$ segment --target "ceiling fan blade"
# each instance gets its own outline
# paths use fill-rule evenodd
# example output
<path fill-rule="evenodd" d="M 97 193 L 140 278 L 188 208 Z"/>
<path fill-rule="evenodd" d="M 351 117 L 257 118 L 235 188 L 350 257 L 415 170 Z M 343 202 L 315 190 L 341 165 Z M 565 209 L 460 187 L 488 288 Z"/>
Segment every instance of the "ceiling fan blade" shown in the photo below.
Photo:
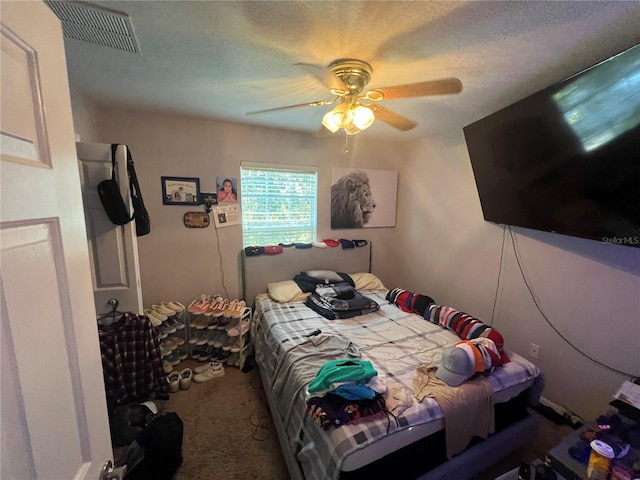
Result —
<path fill-rule="evenodd" d="M 375 104 L 373 105 L 368 105 L 374 112 L 376 119 L 388 124 L 402 131 L 407 131 L 416 127 L 417 123 L 380 105 Z"/>
<path fill-rule="evenodd" d="M 337 100 L 335 99 L 327 101 L 317 101 L 299 104 L 280 107 L 249 112 L 246 112 L 245 115 L 251 115 L 284 110 L 299 108 L 308 107 L 313 107 L 327 105 L 332 104 Z"/>
<path fill-rule="evenodd" d="M 421 82 L 410 84 L 392 86 L 388 87 L 377 88 L 371 91 L 383 93 L 385 100 L 435 95 L 452 94 L 458 93 L 462 91 L 462 82 L 457 78 L 453 77 L 438 80 Z"/>
<path fill-rule="evenodd" d="M 330 90 L 340 91 L 344 91 L 346 92 L 344 83 L 326 66 L 324 66 L 300 62 L 293 65 L 300 68 L 309 74 L 313 76 Z"/>

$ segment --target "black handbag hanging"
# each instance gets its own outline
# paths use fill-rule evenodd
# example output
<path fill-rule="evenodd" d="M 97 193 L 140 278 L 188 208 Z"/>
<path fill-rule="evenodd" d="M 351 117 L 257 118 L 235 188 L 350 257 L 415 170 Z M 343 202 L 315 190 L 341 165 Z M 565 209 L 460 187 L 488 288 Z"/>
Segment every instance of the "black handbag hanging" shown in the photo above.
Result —
<path fill-rule="evenodd" d="M 150 222 L 150 218 L 147 210 L 144 204 L 133 162 L 130 150 L 131 149 L 127 148 L 127 167 L 129 176 L 131 197 L 134 211 L 133 215 L 136 225 L 136 236 L 143 236 L 149 234 L 151 229 Z"/>
<path fill-rule="evenodd" d="M 102 181 L 98 184 L 97 189 L 101 202 L 106 213 L 111 222 L 117 225 L 121 225 L 128 224 L 134 217 L 130 215 L 124 200 L 121 194 L 119 185 L 116 179 L 116 159 L 115 155 L 118 144 L 112 144 L 111 148 L 112 170 L 111 178 Z"/>

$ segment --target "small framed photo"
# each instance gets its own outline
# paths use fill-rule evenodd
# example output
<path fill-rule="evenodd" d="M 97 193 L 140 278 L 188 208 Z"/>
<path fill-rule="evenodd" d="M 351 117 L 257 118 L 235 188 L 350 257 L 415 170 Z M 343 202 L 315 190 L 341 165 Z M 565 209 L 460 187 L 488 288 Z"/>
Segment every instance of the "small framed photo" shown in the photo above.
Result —
<path fill-rule="evenodd" d="M 218 204 L 217 193 L 201 192 L 200 193 L 200 203 L 206 205 L 216 205 Z"/>
<path fill-rule="evenodd" d="M 161 179 L 162 186 L 163 204 L 168 205 L 196 205 L 201 203 L 199 184 L 199 178 L 179 177 L 167 177 L 163 176 Z"/>

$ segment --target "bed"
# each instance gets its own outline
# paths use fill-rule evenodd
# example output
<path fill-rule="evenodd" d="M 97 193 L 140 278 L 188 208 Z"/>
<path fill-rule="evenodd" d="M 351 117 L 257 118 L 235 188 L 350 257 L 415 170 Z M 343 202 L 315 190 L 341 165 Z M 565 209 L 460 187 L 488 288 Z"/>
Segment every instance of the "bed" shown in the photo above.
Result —
<path fill-rule="evenodd" d="M 254 307 L 251 335 L 256 360 L 285 459 L 292 479 L 333 479 L 378 478 L 388 474 L 395 478 L 456 479 L 470 478 L 527 442 L 537 434 L 537 417 L 527 415 L 527 405 L 538 401 L 542 376 L 536 366 L 514 352 L 508 352 L 511 361 L 486 377 L 494 390 L 495 432 L 484 440 L 475 438 L 466 450 L 448 459 L 446 452 L 443 411 L 433 399 L 427 397 L 421 402 L 415 401 L 397 417 L 384 416 L 325 430 L 316 425 L 305 411 L 305 389 L 309 381 L 309 372 L 331 358 L 331 351 L 302 358 L 293 356 L 308 339 L 310 333 L 320 330 L 319 336 L 346 338 L 360 349 L 361 358 L 371 361 L 381 378 L 390 379 L 412 393 L 412 382 L 417 366 L 438 362 L 443 348 L 460 339 L 455 334 L 412 313 L 407 313 L 385 299 L 387 290 L 373 283 L 358 291 L 381 306 L 377 312 L 346 319 L 328 320 L 306 306 L 300 299 L 290 302 L 276 302 L 266 293 L 268 284 L 292 279 L 298 273 L 310 270 L 330 270 L 349 273 L 371 272 L 371 242 L 365 246 L 352 249 L 333 248 L 287 249 L 280 255 L 247 256 L 240 252 L 244 298 Z"/>

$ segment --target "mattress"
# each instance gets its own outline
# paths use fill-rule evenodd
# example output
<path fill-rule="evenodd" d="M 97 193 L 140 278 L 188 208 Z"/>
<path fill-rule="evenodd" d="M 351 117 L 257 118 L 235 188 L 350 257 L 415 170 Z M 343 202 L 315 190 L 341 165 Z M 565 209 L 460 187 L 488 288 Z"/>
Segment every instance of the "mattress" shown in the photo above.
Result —
<path fill-rule="evenodd" d="M 256 297 L 252 336 L 257 363 L 265 380 L 264 389 L 270 389 L 278 411 L 272 413 L 282 420 L 288 439 L 288 447 L 298 460 L 306 478 L 337 479 L 342 471 L 354 470 L 443 428 L 444 413 L 433 399 L 427 398 L 420 403 L 414 400 L 412 405 L 396 417 L 376 418 L 327 430 L 319 428 L 305 412 L 305 390 L 318 368 L 331 358 L 345 358 L 330 347 L 310 352 L 306 347 L 311 339 L 341 339 L 340 346 L 345 338 L 359 351 L 362 359 L 371 361 L 380 378 L 402 385 L 409 393 L 413 394 L 413 380 L 418 366 L 425 365 L 437 367 L 443 348 L 459 340 L 455 334 L 414 314 L 405 312 L 385 299 L 387 291 L 370 290 L 360 292 L 380 305 L 380 311 L 348 319 L 327 320 L 300 302 L 288 303 L 276 303 L 264 293 Z M 511 362 L 495 369 L 487 378 L 493 388 L 495 403 L 506 402 L 531 386 L 541 373 L 535 365 L 515 353 L 508 352 Z"/>

